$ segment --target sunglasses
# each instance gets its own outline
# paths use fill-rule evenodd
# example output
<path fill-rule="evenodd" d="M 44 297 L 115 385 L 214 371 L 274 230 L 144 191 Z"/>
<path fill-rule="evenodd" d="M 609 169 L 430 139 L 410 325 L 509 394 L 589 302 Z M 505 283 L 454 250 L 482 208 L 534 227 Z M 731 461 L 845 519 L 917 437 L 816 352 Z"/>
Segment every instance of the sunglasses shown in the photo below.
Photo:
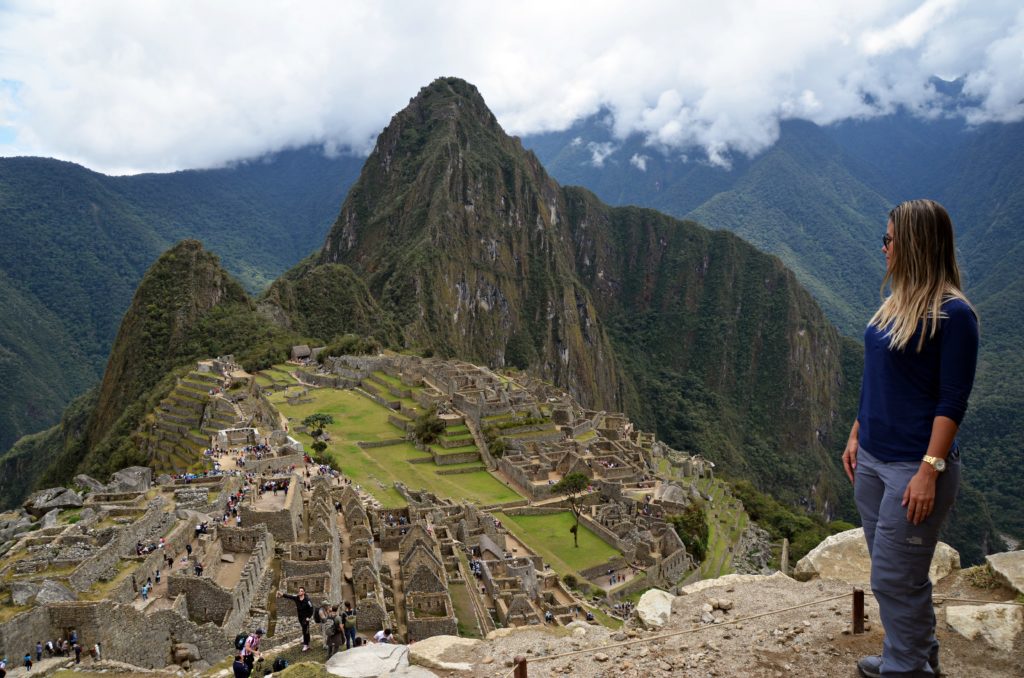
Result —
<path fill-rule="evenodd" d="M 894 238 L 888 234 L 884 234 L 882 237 L 883 248 L 888 248 Z"/>

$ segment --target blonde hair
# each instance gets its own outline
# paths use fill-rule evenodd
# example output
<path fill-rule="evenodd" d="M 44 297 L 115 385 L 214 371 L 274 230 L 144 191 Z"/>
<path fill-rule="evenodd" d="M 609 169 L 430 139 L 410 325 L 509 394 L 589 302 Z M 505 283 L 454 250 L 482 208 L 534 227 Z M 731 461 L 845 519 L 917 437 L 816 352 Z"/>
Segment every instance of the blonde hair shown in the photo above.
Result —
<path fill-rule="evenodd" d="M 890 212 L 889 219 L 893 225 L 893 254 L 881 287 L 882 304 L 868 322 L 889 336 L 889 349 L 902 350 L 906 348 L 920 323 L 924 323 L 915 350 L 921 351 L 927 338 L 935 335 L 939 322 L 945 315 L 941 308 L 944 301 L 953 298 L 959 299 L 971 306 L 961 288 L 961 274 L 956 258 L 952 222 L 945 208 L 933 200 L 917 199 L 901 203 Z M 890 290 L 889 296 L 884 296 L 887 284 Z"/>

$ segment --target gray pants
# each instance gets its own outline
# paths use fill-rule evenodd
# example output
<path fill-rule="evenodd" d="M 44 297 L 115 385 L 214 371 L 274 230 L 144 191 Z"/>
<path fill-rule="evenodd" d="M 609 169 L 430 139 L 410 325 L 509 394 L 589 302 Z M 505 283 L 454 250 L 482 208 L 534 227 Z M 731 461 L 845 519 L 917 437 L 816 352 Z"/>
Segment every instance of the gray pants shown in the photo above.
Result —
<path fill-rule="evenodd" d="M 959 447 L 955 444 L 947 460 L 947 469 L 937 478 L 934 510 L 919 526 L 907 521 L 907 508 L 902 505 L 903 492 L 920 467 L 920 461 L 904 462 L 881 462 L 861 447 L 858 452 L 854 490 L 856 503 L 861 517 L 871 561 L 871 586 L 878 604 L 885 635 L 883 646 L 881 676 L 925 676 L 934 675 L 928 663 L 930 657 L 937 658 L 939 646 L 935 636 L 935 616 L 932 601 L 932 586 L 928 574 L 941 527 L 956 497 L 961 471 Z"/>

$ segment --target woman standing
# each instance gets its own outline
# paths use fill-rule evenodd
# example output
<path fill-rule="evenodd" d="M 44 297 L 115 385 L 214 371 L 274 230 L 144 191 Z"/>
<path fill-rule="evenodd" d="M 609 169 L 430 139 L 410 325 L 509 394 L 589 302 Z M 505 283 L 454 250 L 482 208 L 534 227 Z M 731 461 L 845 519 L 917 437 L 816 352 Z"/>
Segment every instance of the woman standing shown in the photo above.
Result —
<path fill-rule="evenodd" d="M 842 458 L 852 483 L 872 563 L 871 582 L 885 631 L 882 655 L 862 658 L 857 666 L 862 676 L 914 676 L 938 674 L 938 646 L 928 573 L 941 526 L 955 499 L 960 481 L 960 451 L 956 438 L 974 380 L 978 348 L 978 319 L 962 291 L 950 217 L 943 207 L 931 200 L 913 200 L 898 205 L 890 214 L 882 245 L 888 267 L 882 284 L 891 290 L 865 329 L 865 357 L 859 411 Z"/>

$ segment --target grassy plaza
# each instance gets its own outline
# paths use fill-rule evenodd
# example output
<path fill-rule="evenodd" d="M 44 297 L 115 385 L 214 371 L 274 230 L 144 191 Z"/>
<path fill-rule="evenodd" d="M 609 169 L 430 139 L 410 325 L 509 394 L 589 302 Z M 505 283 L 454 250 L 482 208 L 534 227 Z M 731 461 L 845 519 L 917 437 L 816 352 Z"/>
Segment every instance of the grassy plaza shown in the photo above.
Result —
<path fill-rule="evenodd" d="M 599 565 L 620 554 L 618 551 L 602 540 L 581 522 L 579 532 L 579 548 L 573 547 L 573 537 L 569 530 L 576 522 L 570 510 L 560 513 L 533 516 L 498 513 L 494 514 L 510 532 L 533 549 L 560 575 L 572 573 L 578 576 L 580 571 Z"/>
<path fill-rule="evenodd" d="M 282 391 L 271 395 L 270 400 L 292 423 L 292 428 L 312 413 L 330 414 L 336 421 L 326 428 L 331 438 L 327 450 L 340 470 L 388 507 L 400 507 L 405 503 L 392 485 L 398 480 L 411 489 L 425 489 L 440 496 L 460 500 L 465 499 L 481 505 L 504 503 L 521 499 L 519 494 L 507 487 L 476 463 L 439 467 L 431 460 L 416 464 L 409 461 L 431 458 L 407 442 L 373 448 L 361 448 L 356 442 L 376 442 L 400 439 L 404 433 L 388 422 L 389 410 L 351 390 L 310 388 L 302 403 L 290 405 Z M 437 470 L 478 467 L 482 470 L 452 475 L 439 475 Z M 308 448 L 313 441 L 310 435 L 292 432 Z"/>

